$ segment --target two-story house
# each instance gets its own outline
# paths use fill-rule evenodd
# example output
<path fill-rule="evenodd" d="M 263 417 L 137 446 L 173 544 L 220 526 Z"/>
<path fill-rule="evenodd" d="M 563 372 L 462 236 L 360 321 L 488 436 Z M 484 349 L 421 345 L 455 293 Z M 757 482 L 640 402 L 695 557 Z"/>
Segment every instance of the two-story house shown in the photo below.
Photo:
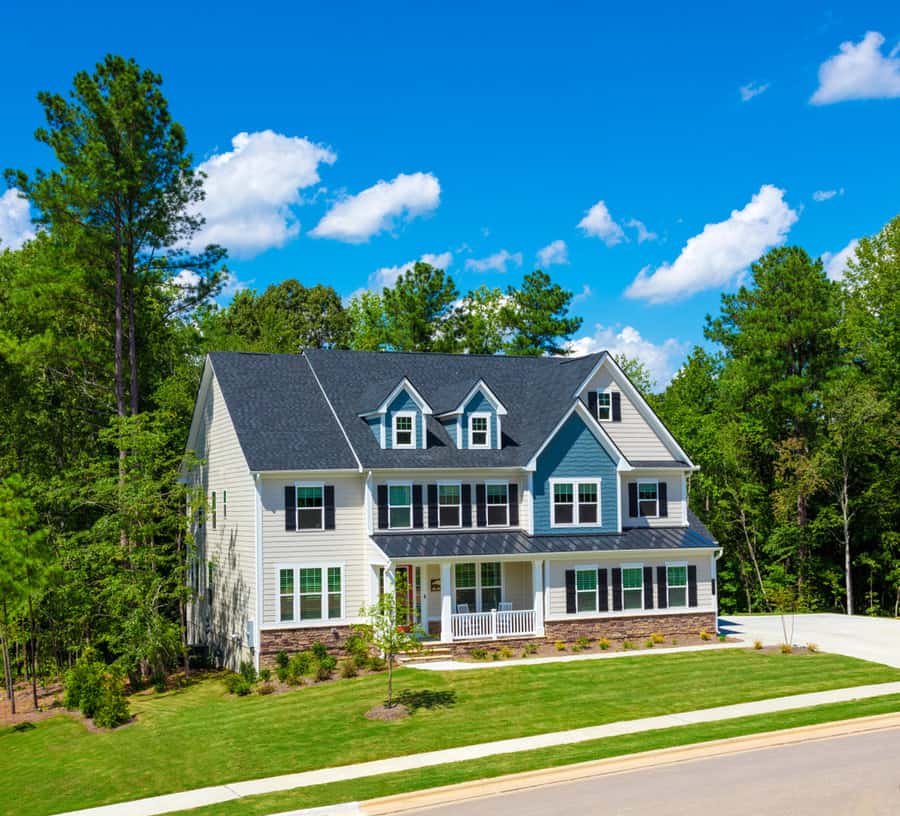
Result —
<path fill-rule="evenodd" d="M 279 650 L 299 650 L 317 639 L 337 649 L 365 608 L 386 591 L 404 591 L 412 618 L 435 639 L 460 649 L 487 639 L 525 638 L 640 637 L 657 631 L 670 635 L 716 630 L 716 560 L 722 550 L 688 508 L 689 477 L 696 467 L 607 352 L 578 358 L 489 356 L 311 350 L 295 355 L 212 353 L 206 361 L 187 445 L 203 461 L 189 476 L 207 493 L 206 512 L 193 514 L 197 546 L 190 574 L 195 592 L 189 615 L 190 638 L 234 668 L 240 660 L 268 663 Z"/>

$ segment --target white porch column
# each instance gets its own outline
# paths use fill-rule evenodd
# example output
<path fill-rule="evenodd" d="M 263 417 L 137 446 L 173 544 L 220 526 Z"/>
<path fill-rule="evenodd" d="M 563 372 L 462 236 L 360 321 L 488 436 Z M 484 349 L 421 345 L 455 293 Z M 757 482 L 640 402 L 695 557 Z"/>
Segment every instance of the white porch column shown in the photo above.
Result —
<path fill-rule="evenodd" d="M 441 591 L 441 642 L 452 642 L 452 617 L 451 572 L 451 565 L 448 561 L 440 563 L 441 577 L 440 581 Z"/>
<path fill-rule="evenodd" d="M 535 635 L 544 636 L 544 610 L 545 606 L 544 595 L 544 572 L 543 568 L 544 564 L 543 560 L 532 560 L 533 601 Z"/>
<path fill-rule="evenodd" d="M 395 591 L 396 581 L 396 576 L 394 566 L 392 563 L 384 568 L 384 585 L 383 590 L 385 595 L 388 596 L 392 595 Z"/>

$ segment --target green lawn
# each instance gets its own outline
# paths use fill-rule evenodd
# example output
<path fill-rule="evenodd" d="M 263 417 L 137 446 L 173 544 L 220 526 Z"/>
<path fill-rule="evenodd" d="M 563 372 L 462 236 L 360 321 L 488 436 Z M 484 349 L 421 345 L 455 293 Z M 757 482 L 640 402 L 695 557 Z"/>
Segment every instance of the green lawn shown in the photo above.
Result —
<path fill-rule="evenodd" d="M 66 716 L 42 721 L 32 731 L 0 734 L 0 803 L 14 803 L 16 815 L 42 814 L 240 780 L 577 727 L 832 688 L 900 680 L 899 670 L 830 654 L 786 655 L 739 650 L 714 651 L 442 673 L 403 669 L 395 673 L 397 688 L 453 697 L 453 705 L 419 710 L 407 720 L 390 723 L 365 720 L 364 712 L 384 698 L 385 676 L 375 675 L 306 688 L 282 695 L 236 698 L 225 695 L 219 681 L 202 682 L 183 690 L 134 700 L 138 722 L 112 733 L 92 734 Z"/>

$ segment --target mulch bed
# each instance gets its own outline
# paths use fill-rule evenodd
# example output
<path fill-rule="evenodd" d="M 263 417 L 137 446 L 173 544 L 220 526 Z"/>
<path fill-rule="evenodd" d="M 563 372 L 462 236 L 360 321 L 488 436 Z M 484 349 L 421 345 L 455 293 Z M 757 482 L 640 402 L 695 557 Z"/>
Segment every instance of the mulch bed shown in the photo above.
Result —
<path fill-rule="evenodd" d="M 365 717 L 370 720 L 391 721 L 399 720 L 408 717 L 410 713 L 408 708 L 404 704 L 397 703 L 389 709 L 384 705 L 380 705 L 373 708 L 366 712 Z"/>

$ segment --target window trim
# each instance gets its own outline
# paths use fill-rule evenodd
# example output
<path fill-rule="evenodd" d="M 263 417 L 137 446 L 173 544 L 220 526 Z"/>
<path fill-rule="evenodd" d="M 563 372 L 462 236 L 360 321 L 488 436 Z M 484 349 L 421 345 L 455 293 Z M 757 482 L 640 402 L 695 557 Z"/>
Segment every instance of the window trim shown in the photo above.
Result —
<path fill-rule="evenodd" d="M 660 480 L 658 479 L 639 479 L 636 481 L 637 487 L 637 516 L 634 518 L 660 518 L 659 513 L 659 486 Z M 643 515 L 641 512 L 641 504 L 640 489 L 641 485 L 647 485 L 652 484 L 656 486 L 655 509 L 654 515 Z M 648 498 L 643 501 L 649 501 Z"/>
<path fill-rule="evenodd" d="M 469 612 L 476 612 L 491 611 L 482 609 L 482 574 L 481 567 L 483 563 L 498 563 L 500 567 L 500 602 L 507 600 L 506 589 L 506 574 L 505 561 L 488 558 L 477 560 L 461 560 L 454 563 L 451 573 L 452 594 L 454 615 L 457 603 L 456 567 L 465 564 L 473 564 L 475 568 L 475 588 L 466 587 L 462 589 L 475 589 L 475 609 Z"/>
<path fill-rule="evenodd" d="M 603 526 L 602 509 L 602 478 L 573 478 L 553 477 L 548 479 L 550 511 L 550 528 L 564 528 L 585 527 L 594 528 Z M 556 522 L 556 508 L 554 488 L 556 484 L 571 484 L 573 488 L 573 522 Z M 597 522 L 581 522 L 579 510 L 579 488 L 580 484 L 591 484 L 596 485 L 597 493 Z"/>
<path fill-rule="evenodd" d="M 462 482 L 457 480 L 439 480 L 437 483 L 437 513 L 438 529 L 459 529 L 462 525 L 463 502 L 462 495 Z M 458 493 L 458 503 L 454 505 L 453 504 L 441 505 L 441 487 L 457 487 Z M 441 509 L 442 505 L 450 508 L 457 507 L 459 523 L 451 525 L 441 523 Z"/>
<path fill-rule="evenodd" d="M 296 481 L 294 484 L 295 493 L 294 497 L 295 509 L 295 532 L 304 533 L 311 533 L 325 531 L 325 486 L 324 482 L 312 481 Z M 301 509 L 308 510 L 312 508 L 300 508 L 297 493 L 297 489 L 302 487 L 311 488 L 319 488 L 321 492 L 320 519 L 320 527 L 301 527 L 300 522 L 300 513 Z"/>
<path fill-rule="evenodd" d="M 468 414 L 468 449 L 492 449 L 492 430 L 491 426 L 492 412 L 479 411 Z M 485 444 L 475 444 L 473 441 L 473 423 L 476 418 L 482 418 L 486 420 L 486 440 Z"/>
<path fill-rule="evenodd" d="M 622 596 L 622 613 L 628 614 L 645 610 L 645 595 L 644 564 L 641 562 L 629 562 L 620 564 L 621 573 L 620 580 Z M 640 596 L 640 608 L 627 608 L 625 604 L 625 596 L 626 588 L 624 584 L 624 574 L 626 569 L 638 569 L 641 577 Z M 628 591 L 637 591 L 637 588 L 629 588 Z"/>
<path fill-rule="evenodd" d="M 596 391 L 598 400 L 597 405 L 597 413 L 595 418 L 599 422 L 605 423 L 608 422 L 612 422 L 612 415 L 613 411 L 612 404 L 612 387 L 608 387 L 604 389 L 597 389 Z M 604 419 L 599 417 L 599 408 L 600 410 L 599 398 L 602 393 L 609 397 L 609 402 L 608 406 L 609 412 L 609 416 Z"/>
<path fill-rule="evenodd" d="M 598 574 L 599 568 L 598 564 L 578 564 L 573 567 L 575 574 L 575 590 L 576 594 L 575 605 L 576 612 L 572 614 L 583 616 L 596 617 L 601 614 L 599 606 L 599 601 L 600 583 Z M 578 611 L 578 601 L 577 576 L 578 572 L 592 572 L 595 578 L 594 599 L 594 610 Z M 587 593 L 589 590 L 581 590 L 582 593 Z"/>
<path fill-rule="evenodd" d="M 494 480 L 484 480 L 485 490 L 485 518 L 487 527 L 509 527 L 510 507 L 509 482 L 506 480 L 494 479 Z M 500 505 L 491 505 L 488 501 L 488 486 L 502 486 L 506 489 L 505 514 L 505 520 L 503 524 L 491 524 L 489 510 L 491 506 L 496 507 Z"/>
<path fill-rule="evenodd" d="M 674 562 L 668 561 L 665 563 L 666 575 L 666 600 L 668 609 L 689 609 L 688 589 L 689 585 L 688 576 L 688 565 L 687 561 L 680 561 Z M 669 568 L 683 568 L 685 571 L 685 584 L 676 588 L 684 590 L 685 600 L 683 605 L 676 606 L 672 606 L 670 594 L 672 587 L 669 577 Z"/>
<path fill-rule="evenodd" d="M 404 530 L 413 529 L 413 493 L 412 489 L 413 485 L 412 481 L 388 481 L 387 485 L 388 491 L 387 509 L 388 515 L 388 529 L 399 530 Z M 391 507 L 408 508 L 409 512 L 409 526 L 393 526 L 391 523 Z M 391 500 L 391 487 L 407 487 L 409 490 L 409 505 L 392 505 Z"/>
<path fill-rule="evenodd" d="M 317 627 L 327 626 L 346 621 L 346 600 L 347 572 L 345 562 L 298 562 L 282 562 L 274 564 L 275 614 L 275 627 L 282 626 L 292 628 Z M 300 569 L 319 569 L 321 578 L 321 618 L 303 620 L 300 616 Z M 280 579 L 282 570 L 293 570 L 293 620 L 285 620 L 281 619 L 281 586 Z M 334 568 L 340 569 L 341 579 L 341 600 L 340 617 L 328 617 L 329 600 L 328 581 L 328 570 Z"/>
<path fill-rule="evenodd" d="M 392 449 L 417 449 L 417 411 L 403 410 L 393 412 L 391 420 L 392 434 Z M 409 418 L 411 421 L 411 442 L 408 444 L 400 444 L 397 440 L 397 420 L 401 418 Z"/>

